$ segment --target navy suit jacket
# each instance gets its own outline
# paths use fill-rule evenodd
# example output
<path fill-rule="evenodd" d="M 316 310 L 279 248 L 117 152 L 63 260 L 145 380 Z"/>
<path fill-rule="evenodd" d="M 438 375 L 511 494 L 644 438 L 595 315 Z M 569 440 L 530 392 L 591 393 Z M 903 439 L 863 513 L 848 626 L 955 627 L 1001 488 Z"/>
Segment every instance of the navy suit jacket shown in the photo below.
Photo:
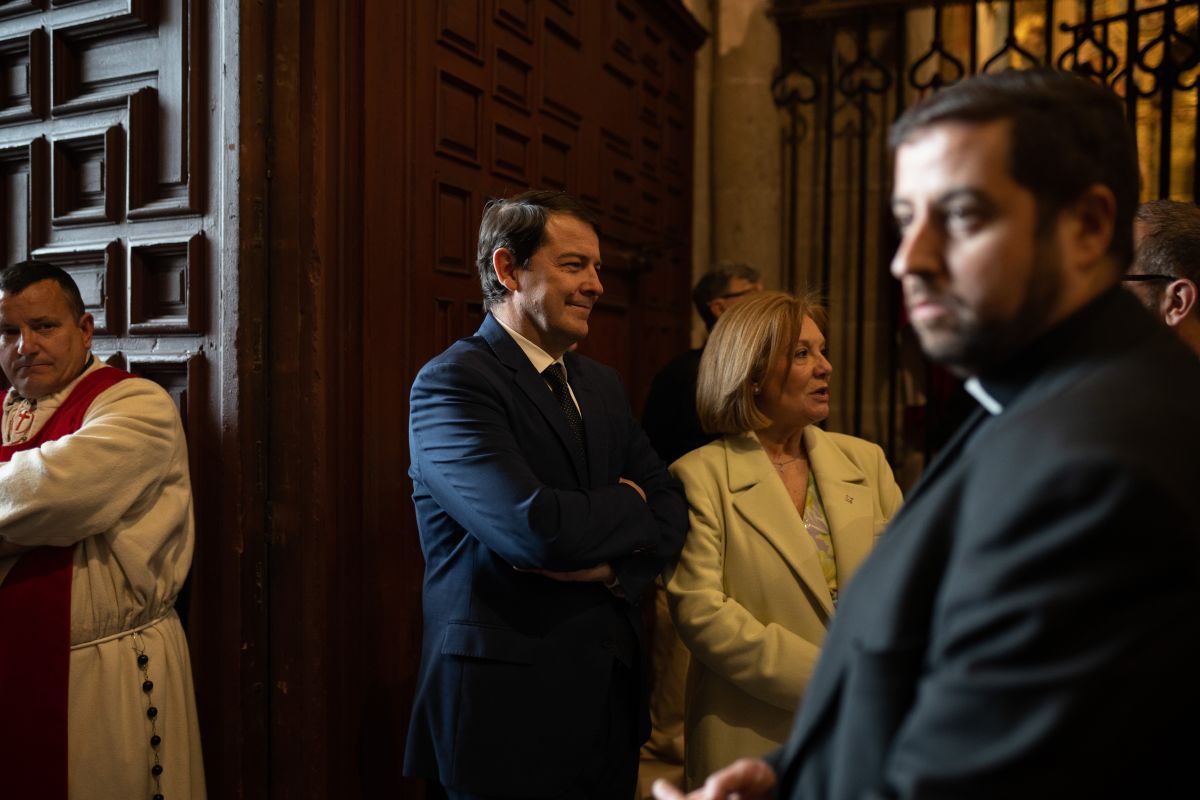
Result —
<path fill-rule="evenodd" d="M 587 454 L 582 453 L 551 391 L 512 337 L 488 314 L 476 335 L 459 341 L 423 367 L 412 386 L 410 405 L 410 474 L 426 569 L 423 591 L 424 629 L 420 670 L 405 759 L 405 771 L 466 792 L 532 797 L 561 793 L 581 776 L 594 743 L 608 731 L 607 691 L 615 660 L 640 672 L 640 596 L 668 560 L 677 558 L 688 525 L 682 488 L 668 473 L 633 417 L 616 371 L 572 352 L 563 358 L 586 428 Z M 624 598 L 598 584 L 561 582 L 520 569 L 579 570 L 606 562 L 616 570 Z M 624 476 L 646 491 L 646 502 L 630 487 L 617 483 Z M 648 719 L 641 708 L 642 736 L 648 735 Z"/>
<path fill-rule="evenodd" d="M 768 757 L 780 778 L 780 796 L 818 800 L 885 798 L 1120 798 L 1194 795 L 1200 705 L 1200 470 L 1200 367 L 1193 355 L 1124 293 L 1114 289 L 1058 327 L 1005 367 L 981 380 L 1006 407 L 998 417 L 979 411 L 929 469 L 844 593 L 788 744 Z"/>

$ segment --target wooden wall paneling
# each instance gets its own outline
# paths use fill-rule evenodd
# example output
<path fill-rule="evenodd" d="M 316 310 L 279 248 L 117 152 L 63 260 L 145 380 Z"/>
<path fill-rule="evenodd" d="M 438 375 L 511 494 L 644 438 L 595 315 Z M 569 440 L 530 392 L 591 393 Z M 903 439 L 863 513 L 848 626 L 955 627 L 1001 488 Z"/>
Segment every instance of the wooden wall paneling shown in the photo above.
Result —
<path fill-rule="evenodd" d="M 601 210 L 603 205 L 604 191 L 602 183 L 605 164 L 602 155 L 600 125 L 598 121 L 589 121 L 588 124 L 571 124 L 576 136 L 575 185 L 566 189 L 578 197 L 584 204 L 597 211 Z"/>
<path fill-rule="evenodd" d="M 416 106 L 416 97 L 429 98 L 417 85 L 432 86 L 434 35 L 416 35 L 432 3 L 396 3 L 391 0 L 369 0 L 365 3 L 363 91 L 363 185 L 362 271 L 363 275 L 362 407 L 364 439 L 362 457 L 362 544 L 363 548 L 361 614 L 368 641 L 359 672 L 364 710 L 360 727 L 346 731 L 356 749 L 363 796 L 413 798 L 425 796 L 417 782 L 401 779 L 401 756 L 416 678 L 421 633 L 420 596 L 423 569 L 406 471 L 408 462 L 407 427 L 408 390 L 418 364 L 417 350 L 425 347 L 429 272 L 415 253 L 432 251 L 431 238 L 414 232 L 434 230 L 416 223 L 418 213 L 427 221 L 432 208 L 425 198 L 436 193 L 436 182 L 424 168 L 420 184 L 414 175 L 432 152 L 428 105 Z M 460 224 L 469 228 L 475 207 Z"/>
<path fill-rule="evenodd" d="M 9 146 L 0 141 L 0 254 L 8 264 L 27 259 L 35 249 L 44 243 L 46 235 L 46 216 L 48 209 L 47 143 L 44 137 L 40 136 L 27 143 L 19 142 Z"/>
<path fill-rule="evenodd" d="M 500 26 L 507 29 L 528 42 L 532 42 L 535 34 L 536 19 L 534 7 L 534 0 L 496 0 L 495 7 L 495 22 Z"/>
<path fill-rule="evenodd" d="M 3 85 L 0 89 L 0 124 L 23 120 L 44 118 L 47 112 L 48 80 L 47 36 L 43 28 L 36 28 L 23 35 L 0 42 L 0 73 L 4 76 Z"/>
<path fill-rule="evenodd" d="M 51 188 L 52 200 L 52 224 L 56 226 L 80 224 L 117 222 L 123 202 L 124 171 L 124 129 L 119 125 L 112 125 L 101 131 L 58 138 L 52 142 L 51 168 L 53 176 Z"/>
<path fill-rule="evenodd" d="M 100 246 L 71 245 L 55 248 L 42 248 L 38 254 L 38 258 L 55 264 L 70 274 L 79 287 L 86 311 L 92 315 L 94 320 L 94 333 L 99 336 L 107 336 L 123 329 L 123 301 L 121 288 L 124 284 L 122 250 L 120 241 L 114 240 Z"/>
<path fill-rule="evenodd" d="M 528 54 L 497 45 L 494 57 L 495 70 L 493 80 L 493 97 L 499 102 L 504 103 L 527 117 L 531 114 L 533 106 L 533 66 L 530 62 Z"/>
<path fill-rule="evenodd" d="M 337 102 L 325 110 L 329 126 L 337 132 L 335 149 L 321 151 L 329 176 L 326 180 L 332 262 L 336 267 L 329 279 L 335 286 L 335 302 L 328 303 L 331 329 L 337 333 L 324 353 L 324 371 L 330 375 L 328 423 L 325 446 L 336 455 L 332 479 L 336 492 L 331 517 L 332 580 L 328 601 L 332 605 L 327 671 L 316 676 L 332 684 L 328 725 L 310 736 L 306 758 L 318 758 L 332 740 L 342 742 L 330 763 L 325 796 L 347 793 L 364 797 L 376 793 L 369 776 L 374 763 L 362 760 L 362 740 L 389 723 L 378 715 L 380 696 L 360 676 L 376 644 L 380 627 L 369 625 L 362 611 L 376 597 L 373 587 L 364 586 L 361 578 L 376 554 L 368 550 L 362 534 L 364 515 L 362 488 L 366 468 L 364 453 L 367 441 L 377 433 L 367 430 L 362 413 L 346 413 L 362 407 L 366 375 L 379 365 L 358 363 L 344 354 L 363 352 L 364 329 L 362 313 L 365 289 L 362 176 L 367 166 L 363 148 L 364 20 L 362 5 L 340 4 L 335 16 L 331 13 L 324 33 L 331 48 L 336 42 L 336 57 L 328 78 L 336 82 Z"/>
<path fill-rule="evenodd" d="M 594 10 L 595 4 L 586 4 L 579 0 L 546 0 L 545 11 L 545 20 L 547 27 L 552 28 L 569 41 L 577 45 L 581 43 L 583 24 L 583 14 L 587 11 Z"/>
<path fill-rule="evenodd" d="M 415 95 L 408 101 L 423 124 L 402 127 L 394 117 L 387 119 L 393 129 L 409 134 L 408 144 L 413 154 L 410 190 L 414 199 L 410 214 L 413 231 L 436 231 L 438 183 L 443 160 L 437 154 L 439 136 L 436 121 L 440 78 L 437 60 L 440 51 L 438 9 L 434 2 L 413 4 L 409 18 L 413 53 L 411 86 Z M 412 337 L 405 364 L 418 366 L 434 354 L 431 337 L 438 309 L 430 301 L 434 294 L 432 285 L 437 239 L 432 236 L 414 236 L 411 242 L 402 243 L 399 251 L 408 255 L 411 265 L 409 272 L 412 292 L 406 310 L 412 321 Z M 396 98 L 394 90 L 380 86 L 370 94 L 388 103 L 404 103 L 404 97 Z M 374 125 L 367 123 L 368 153 L 383 153 L 383 147 L 370 145 L 371 138 L 377 136 Z M 381 52 L 374 60 L 394 65 L 394 58 L 384 58 Z M 382 74 L 368 68 L 368 76 L 381 78 Z M 395 81 L 402 73 L 389 73 L 387 80 Z M 373 196 L 382 203 L 381 190 L 377 188 Z M 368 269 L 367 281 L 371 281 L 376 269 Z"/>
<path fill-rule="evenodd" d="M 4 0 L 0 5 L 0 19 L 11 16 L 26 14 L 44 8 L 44 0 Z"/>
<path fill-rule="evenodd" d="M 627 74 L 608 69 L 611 60 L 610 43 L 605 31 L 606 4 L 588 4 L 586 30 L 595 32 L 587 38 L 589 74 L 575 78 L 594 87 L 587 95 L 590 101 L 584 126 L 598 128 L 596 159 L 601 163 L 599 203 L 602 209 L 602 246 L 606 267 L 604 278 L 605 293 L 590 324 L 587 344 L 580 348 L 586 353 L 617 369 L 628 387 L 634 356 L 633 343 L 640 332 L 630 325 L 631 304 L 637 301 L 636 275 L 631 257 L 634 243 L 625 209 L 628 203 L 618 198 L 616 182 L 623 175 L 632 176 L 631 163 L 622 157 L 631 154 L 628 124 L 635 111 L 627 102 L 630 83 Z"/>
<path fill-rule="evenodd" d="M 483 115 L 484 91 L 481 87 L 449 70 L 440 69 L 437 78 L 437 102 L 434 125 L 437 136 L 437 155 L 457 160 L 469 166 L 477 167 L 481 165 L 484 144 Z"/>
<path fill-rule="evenodd" d="M 509 47 L 508 69 L 502 76 L 490 68 L 497 46 L 493 32 L 494 14 L 490 0 L 439 0 L 436 4 L 436 35 L 433 62 L 437 71 L 435 125 L 437 133 L 433 178 L 434 248 L 432 261 L 420 261 L 433 267 L 423 311 L 431 320 L 434 337 L 425 343 L 429 357 L 468 332 L 466 306 L 476 279 L 473 241 L 483 203 L 495 185 L 517 181 L 527 165 L 528 138 L 521 129 L 518 110 L 510 107 L 527 93 L 520 70 L 524 60 Z M 494 118 L 494 107 L 505 107 L 511 115 L 506 124 Z M 509 105 L 497 102 L 496 94 L 503 96 Z"/>
<path fill-rule="evenodd" d="M 380 496 L 379 484 L 400 465 L 393 418 L 403 357 L 385 350 L 402 339 L 407 318 L 394 304 L 398 296 L 383 294 L 405 270 L 402 246 L 382 253 L 378 244 L 404 228 L 397 195 L 381 194 L 375 181 L 396 174 L 379 170 L 396 162 L 396 154 L 379 150 L 381 139 L 393 148 L 404 133 L 392 125 L 367 135 L 367 125 L 379 113 L 368 97 L 378 98 L 392 124 L 404 96 L 379 97 L 379 84 L 367 82 L 366 64 L 380 64 L 377 42 L 365 32 L 392 31 L 409 4 L 315 5 L 277 7 L 273 19 L 274 94 L 271 99 L 273 153 L 269 251 L 271 321 L 269 327 L 271 399 L 269 492 L 271 507 L 269 559 L 270 673 L 269 769 L 272 797 L 395 796 L 399 773 L 394 742 L 403 711 L 393 675 L 404 669 L 404 657 L 389 662 L 379 656 L 410 605 L 382 578 L 391 564 L 378 564 L 399 513 L 381 521 L 378 505 L 398 497 L 394 490 Z M 443 120 L 476 115 L 470 74 L 442 82 Z M 436 141 L 457 159 L 476 159 L 479 136 L 463 134 L 449 125 L 430 126 L 430 153 Z M 380 319 L 381 303 L 388 307 L 388 328 L 365 327 Z M 461 17 L 451 13 L 442 26 L 462 33 Z M 395 90 L 396 73 L 376 76 Z M 454 39 L 455 48 L 474 42 L 465 34 Z M 366 154 L 379 157 L 366 169 Z M 386 46 L 404 52 L 391 38 Z"/>
<path fill-rule="evenodd" d="M 337 155 L 339 151 L 338 11 L 331 5 L 278 4 L 271 20 L 274 70 L 271 103 L 271 181 L 269 201 L 267 354 L 270 391 L 267 437 L 269 464 L 266 482 L 269 504 L 266 599 L 268 619 L 268 777 L 272 797 L 316 797 L 329 795 L 345 748 L 335 745 L 336 698 L 348 689 L 336 683 L 333 655 L 341 644 L 338 564 L 342 543 L 338 514 L 344 510 L 338 479 L 344 454 L 331 450 L 330 439 L 339 422 L 332 415 L 341 370 L 327 359 L 340 334 L 338 269 L 339 225 Z M 354 458 L 356 440 L 345 440 L 345 455 Z"/>
<path fill-rule="evenodd" d="M 543 188 L 563 190 L 578 185 L 577 171 L 578 159 L 578 133 L 577 129 L 549 118 L 542 117 L 537 122 L 539 131 L 540 149 L 538 155 L 538 169 L 535 175 L 534 184 Z"/>
<path fill-rule="evenodd" d="M 159 71 L 166 67 L 159 49 L 159 34 L 182 36 L 182 19 L 159 28 L 158 4 L 131 2 L 125 9 L 114 11 L 110 7 L 96 16 L 54 27 L 52 35 L 51 111 L 56 116 L 102 108 L 123 106 L 128 98 L 140 89 L 153 86 Z M 101 8 L 99 3 L 91 3 L 93 8 Z M 154 67 L 147 70 L 149 60 Z"/>
<path fill-rule="evenodd" d="M 207 394 L 204 390 L 204 376 L 200 374 L 206 362 L 195 354 L 177 353 L 163 355 L 130 352 L 125 357 L 125 368 L 132 373 L 154 381 L 163 387 L 175 403 L 186 431 L 193 429 L 188 420 L 200 420 L 205 416 L 204 411 L 197 405 Z"/>
<path fill-rule="evenodd" d="M 230 185 L 229 196 L 221 203 L 223 239 L 212 244 L 223 268 L 214 275 L 212 298 L 221 298 L 218 334 L 231 343 L 213 370 L 229 388 L 209 400 L 226 426 L 216 446 L 224 457 L 220 483 L 228 499 L 214 516 L 222 546 L 198 550 L 192 592 L 192 654 L 206 668 L 196 675 L 202 730 L 220 732 L 204 742 L 209 797 L 258 799 L 269 797 L 270 701 L 268 594 L 271 578 L 268 559 L 268 477 L 271 459 L 266 431 L 271 414 L 269 384 L 269 297 L 272 101 L 275 91 L 274 68 L 279 63 L 274 46 L 273 5 L 222 0 L 222 27 L 214 26 L 209 39 L 224 46 L 237 42 L 235 63 L 221 65 L 220 92 L 214 94 L 218 107 L 229 111 L 218 134 L 207 138 L 219 143 L 219 157 L 214 162 Z"/>
<path fill-rule="evenodd" d="M 206 249 L 203 235 L 198 233 L 186 238 L 170 240 L 131 240 L 129 245 L 127 285 L 128 289 L 129 331 L 136 334 L 197 333 L 204 329 L 207 309 L 203 288 L 206 283 Z"/>
<path fill-rule="evenodd" d="M 589 335 L 580 345 L 579 351 L 617 369 L 627 382 L 634 357 L 632 347 L 636 335 L 629 323 L 633 276 L 630 271 L 613 262 L 612 253 L 627 246 L 623 243 L 618 243 L 603 237 L 601 245 L 604 256 L 609 261 L 601 275 L 605 291 L 599 303 L 595 305 L 589 320 Z"/>
<path fill-rule="evenodd" d="M 578 125 L 583 118 L 582 105 L 587 96 L 585 87 L 580 86 L 580 78 L 583 74 L 584 62 L 579 41 L 556 22 L 556 15 L 548 14 L 544 22 L 542 37 L 541 86 L 541 108 L 544 113 L 570 125 Z M 548 8 L 559 8 L 553 2 Z"/>
<path fill-rule="evenodd" d="M 459 52 L 468 59 L 480 64 L 484 61 L 485 0 L 437 0 L 437 42 Z"/>
<path fill-rule="evenodd" d="M 192 8 L 191 0 L 172 3 L 130 2 L 127 11 L 95 18 L 53 31 L 52 111 L 59 115 L 129 103 L 130 159 L 129 213 L 130 219 L 196 213 L 202 209 L 201 184 L 197 171 L 203 167 L 203 124 L 194 112 L 192 99 L 199 89 L 203 71 L 193 68 L 192 60 L 201 57 L 205 27 L 186 24 Z"/>
<path fill-rule="evenodd" d="M 667 3 L 644 3 L 644 37 L 653 55 L 641 58 L 646 83 L 654 88 L 655 114 L 645 108 L 644 153 L 658 145 L 658 169 L 652 176 L 645 162 L 641 178 L 652 183 L 662 206 L 654 222 L 659 231 L 655 246 L 647 252 L 648 269 L 644 295 L 639 305 L 646 330 L 648 357 L 637 363 L 642 370 L 633 393 L 635 408 L 641 408 L 651 380 L 663 363 L 690 346 L 691 320 L 691 182 L 694 105 L 694 50 L 703 38 L 693 20 L 681 20 L 679 5 Z M 680 29 L 684 35 L 659 37 L 658 32 Z M 655 117 L 656 125 L 648 124 Z"/>
<path fill-rule="evenodd" d="M 519 37 L 513 35 L 503 26 L 495 25 L 491 32 L 494 43 L 491 74 L 492 90 L 487 109 L 492 138 L 489 146 L 491 174 L 509 188 L 499 194 L 511 194 L 529 187 L 535 182 L 540 145 L 537 128 L 532 116 L 534 100 L 533 70 L 536 51 Z"/>
<path fill-rule="evenodd" d="M 157 37 L 159 67 L 156 93 L 140 92 L 133 95 L 136 106 L 131 108 L 131 152 L 155 153 L 158 157 L 142 161 L 137 181 L 131 182 L 130 212 L 131 218 L 150 218 L 195 212 L 203 206 L 205 199 L 202 193 L 205 184 L 198 172 L 206 167 L 203 157 L 205 127 L 189 100 L 198 90 L 199 70 L 190 69 L 191 60 L 201 59 L 206 52 L 203 27 L 171 28 L 177 35 Z M 173 3 L 159 5 L 160 27 L 180 10 Z"/>
<path fill-rule="evenodd" d="M 433 203 L 434 225 L 434 247 L 433 270 L 443 275 L 469 278 L 475 274 L 474 251 L 470 244 L 471 233 L 477 225 L 477 212 L 480 205 L 472 190 L 461 185 L 464 181 L 451 182 L 450 176 L 442 176 L 435 185 Z"/>
<path fill-rule="evenodd" d="M 605 28 L 610 59 L 610 67 L 630 76 L 638 63 L 636 26 L 638 18 L 637 14 L 629 3 L 618 0 L 605 5 Z"/>

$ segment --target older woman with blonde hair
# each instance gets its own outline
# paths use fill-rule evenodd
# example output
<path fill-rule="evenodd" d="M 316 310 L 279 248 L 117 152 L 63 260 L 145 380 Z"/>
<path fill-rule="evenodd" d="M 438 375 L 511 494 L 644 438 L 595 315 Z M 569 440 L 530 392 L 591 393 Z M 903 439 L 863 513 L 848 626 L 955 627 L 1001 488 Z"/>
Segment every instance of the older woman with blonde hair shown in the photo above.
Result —
<path fill-rule="evenodd" d="M 685 786 L 695 789 L 712 772 L 743 756 L 759 756 L 784 742 L 818 656 L 821 642 L 842 589 L 901 503 L 901 493 L 879 446 L 855 437 L 823 431 L 816 426 L 829 415 L 831 365 L 825 355 L 824 312 L 817 304 L 779 292 L 763 292 L 734 306 L 719 319 L 706 346 L 700 365 L 697 404 L 703 428 L 723 437 L 680 458 L 670 469 L 684 484 L 690 508 L 690 530 L 679 563 L 668 584 L 673 620 L 692 657 L 687 680 L 685 720 Z"/>

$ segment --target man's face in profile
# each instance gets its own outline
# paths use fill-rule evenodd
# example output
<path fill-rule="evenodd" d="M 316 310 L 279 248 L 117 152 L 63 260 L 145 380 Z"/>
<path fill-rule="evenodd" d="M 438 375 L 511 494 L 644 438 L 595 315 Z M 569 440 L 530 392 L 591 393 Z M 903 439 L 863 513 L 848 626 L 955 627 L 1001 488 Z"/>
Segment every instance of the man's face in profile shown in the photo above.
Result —
<path fill-rule="evenodd" d="M 591 311 L 604 291 L 599 275 L 601 267 L 599 237 L 591 224 L 565 213 L 552 213 L 547 220 L 542 243 L 532 255 L 527 268 L 513 270 L 514 284 L 510 300 L 523 334 L 548 352 L 560 354 L 587 336 Z"/>
<path fill-rule="evenodd" d="M 1039 237 L 1037 205 L 1033 194 L 1009 175 L 1010 125 L 1006 120 L 984 123 L 943 122 L 918 129 L 897 151 L 892 209 L 902 238 L 890 270 L 902 282 L 909 318 L 928 356 L 962 374 L 973 374 L 1012 355 L 1040 331 L 1061 289 L 1061 266 L 1053 230 Z"/>

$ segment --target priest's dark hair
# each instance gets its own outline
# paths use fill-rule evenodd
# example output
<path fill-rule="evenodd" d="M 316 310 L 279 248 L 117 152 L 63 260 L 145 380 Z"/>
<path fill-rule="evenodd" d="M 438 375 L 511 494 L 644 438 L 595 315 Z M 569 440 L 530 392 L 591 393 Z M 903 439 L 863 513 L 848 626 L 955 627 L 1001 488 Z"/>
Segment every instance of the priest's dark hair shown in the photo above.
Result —
<path fill-rule="evenodd" d="M 19 294 L 31 285 L 46 280 L 52 280 L 60 285 L 71 309 L 77 320 L 83 317 L 86 311 L 79 288 L 71 276 L 61 268 L 45 261 L 27 260 L 11 265 L 0 271 L 0 292 L 8 294 Z"/>
<path fill-rule="evenodd" d="M 1132 130 L 1126 120 L 1123 103 L 1108 87 L 1073 73 L 1044 69 L 1008 71 L 971 77 L 933 94 L 904 112 L 892 126 L 888 141 L 894 150 L 929 126 L 946 123 L 986 123 L 1005 120 L 1011 124 L 1009 175 L 1034 195 L 1037 205 L 1039 233 L 1048 230 L 1053 221 L 1091 185 L 1102 184 L 1112 191 L 1116 203 L 1113 236 L 1108 251 L 1122 273 L 1133 258 L 1133 221 L 1139 193 L 1138 157 Z"/>

